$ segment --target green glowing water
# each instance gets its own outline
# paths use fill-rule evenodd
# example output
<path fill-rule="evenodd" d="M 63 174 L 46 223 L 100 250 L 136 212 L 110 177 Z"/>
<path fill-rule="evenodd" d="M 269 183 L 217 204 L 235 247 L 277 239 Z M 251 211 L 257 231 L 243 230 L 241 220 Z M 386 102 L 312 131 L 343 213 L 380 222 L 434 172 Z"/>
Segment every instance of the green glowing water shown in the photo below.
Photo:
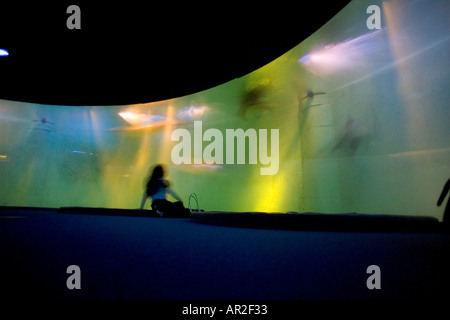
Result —
<path fill-rule="evenodd" d="M 450 145 L 449 36 L 448 8 L 443 1 L 437 1 L 435 6 L 425 7 L 418 1 L 392 1 L 385 4 L 375 1 L 383 10 L 383 29 L 375 32 L 367 29 L 364 4 L 354 1 L 312 36 L 276 60 L 251 74 L 205 91 L 166 101 L 135 105 L 95 107 L 52 106 L 0 100 L 0 205 L 57 207 L 64 206 L 79 206 L 125 208 L 138 208 L 150 167 L 157 163 L 165 163 L 174 189 L 184 200 L 186 206 L 190 194 L 195 191 L 202 209 L 223 211 L 306 212 L 338 213 L 343 212 L 425 215 L 442 219 L 443 208 L 435 206 L 441 190 L 450 175 Z M 279 129 L 279 169 L 276 175 L 260 175 L 261 163 L 249 164 L 175 165 L 171 159 L 171 151 L 177 142 L 171 140 L 172 131 L 183 127 L 193 134 L 193 120 L 202 121 L 204 130 L 214 128 L 225 134 L 226 129 Z"/>

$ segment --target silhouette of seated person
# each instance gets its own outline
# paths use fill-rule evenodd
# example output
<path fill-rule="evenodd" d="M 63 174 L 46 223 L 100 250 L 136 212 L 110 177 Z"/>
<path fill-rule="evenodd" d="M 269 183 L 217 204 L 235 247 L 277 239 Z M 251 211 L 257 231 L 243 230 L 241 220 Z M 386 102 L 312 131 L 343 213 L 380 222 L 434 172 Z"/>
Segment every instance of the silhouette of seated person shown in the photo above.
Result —
<path fill-rule="evenodd" d="M 441 206 L 445 198 L 449 192 L 450 188 L 450 177 L 444 186 L 440 196 L 437 203 L 437 206 Z M 446 225 L 447 229 L 449 229 L 450 221 L 450 198 L 447 202 L 444 212 L 443 219 L 444 224 Z"/>
<path fill-rule="evenodd" d="M 151 203 L 152 210 L 160 216 L 173 217 L 187 217 L 190 213 L 184 206 L 182 200 L 173 190 L 170 186 L 170 182 L 164 178 L 165 173 L 163 166 L 158 164 L 154 168 L 152 174 L 148 180 L 142 200 L 140 209 L 143 209 L 148 196 L 152 198 L 152 205 Z M 178 201 L 175 202 L 167 201 L 166 194 L 170 195 Z"/>

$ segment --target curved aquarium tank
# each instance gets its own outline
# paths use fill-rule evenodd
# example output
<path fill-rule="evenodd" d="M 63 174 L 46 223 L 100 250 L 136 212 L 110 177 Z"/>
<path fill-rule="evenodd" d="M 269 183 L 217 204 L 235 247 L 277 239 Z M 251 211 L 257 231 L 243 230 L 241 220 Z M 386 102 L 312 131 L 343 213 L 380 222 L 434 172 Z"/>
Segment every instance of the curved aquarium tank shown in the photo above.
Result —
<path fill-rule="evenodd" d="M 153 164 L 164 163 L 175 191 L 187 202 L 190 194 L 196 192 L 201 208 L 207 211 L 252 212 L 299 212 L 385 214 L 430 216 L 442 220 L 443 208 L 436 205 L 442 188 L 450 176 L 450 14 L 450 3 L 446 0 L 412 0 L 370 1 L 382 10 L 379 26 L 369 26 L 368 15 L 354 13 L 366 11 L 367 2 L 354 0 L 304 41 L 270 63 L 242 77 L 204 91 L 168 100 L 141 104 L 102 106 L 57 106 L 0 100 L 0 206 L 64 207 L 73 206 L 135 209 L 139 207 L 146 179 Z"/>

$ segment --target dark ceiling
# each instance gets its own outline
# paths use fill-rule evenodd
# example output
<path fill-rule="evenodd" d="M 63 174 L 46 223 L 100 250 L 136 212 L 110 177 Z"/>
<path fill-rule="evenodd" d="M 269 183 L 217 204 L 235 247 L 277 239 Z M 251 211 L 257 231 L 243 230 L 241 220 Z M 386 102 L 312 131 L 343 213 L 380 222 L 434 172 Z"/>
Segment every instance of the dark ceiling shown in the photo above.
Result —
<path fill-rule="evenodd" d="M 187 1 L 162 3 L 146 1 L 144 5 L 131 1 L 91 2 L 81 1 L 75 2 L 59 1 L 55 4 L 45 4 L 39 0 L 29 4 L 18 1 L 9 4 L 4 0 L 0 5 L 0 47 L 9 51 L 9 57 L 0 57 L 0 99 L 59 105 L 116 105 L 148 102 L 172 98 L 200 91 L 244 75 L 266 64 L 294 47 L 312 34 L 336 14 L 350 1 L 317 1 L 306 6 L 304 4 L 276 2 L 254 6 L 207 2 L 207 5 L 193 5 Z M 66 10 L 70 4 L 77 4 L 81 10 L 81 30 L 69 30 L 66 26 L 67 15 Z"/>

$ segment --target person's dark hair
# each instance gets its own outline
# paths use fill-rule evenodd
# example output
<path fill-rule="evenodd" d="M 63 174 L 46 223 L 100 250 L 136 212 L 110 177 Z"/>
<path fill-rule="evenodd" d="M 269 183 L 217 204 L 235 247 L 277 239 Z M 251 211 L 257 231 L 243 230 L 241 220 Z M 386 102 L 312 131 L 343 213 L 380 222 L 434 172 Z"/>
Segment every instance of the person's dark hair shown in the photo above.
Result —
<path fill-rule="evenodd" d="M 164 176 L 164 169 L 162 165 L 158 164 L 154 168 L 151 176 L 147 183 L 146 190 L 147 188 L 147 196 L 151 196 L 156 193 L 157 190 L 161 187 L 168 187 L 169 185 L 168 181 L 162 180 Z"/>

